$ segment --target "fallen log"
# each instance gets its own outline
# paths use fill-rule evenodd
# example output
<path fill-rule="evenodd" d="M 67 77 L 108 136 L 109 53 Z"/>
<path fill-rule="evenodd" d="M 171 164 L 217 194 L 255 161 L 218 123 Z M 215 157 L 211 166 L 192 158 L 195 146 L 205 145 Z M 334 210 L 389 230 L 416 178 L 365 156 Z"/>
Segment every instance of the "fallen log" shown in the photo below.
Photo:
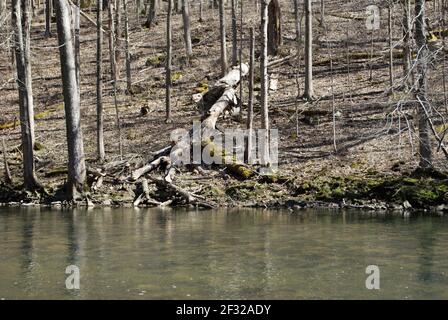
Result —
<path fill-rule="evenodd" d="M 233 68 L 230 72 L 216 82 L 214 87 L 202 96 L 201 102 L 204 107 L 200 131 L 201 136 L 200 141 L 194 141 L 195 138 L 193 129 L 176 141 L 172 141 L 172 145 L 164 148 L 154 153 L 154 158 L 148 164 L 133 171 L 127 179 L 129 181 L 135 181 L 149 173 L 157 169 L 165 169 L 165 177 L 156 179 L 150 178 L 159 187 L 167 190 L 181 197 L 186 203 L 206 208 L 213 208 L 214 206 L 204 201 L 204 198 L 173 184 L 172 179 L 176 167 L 183 165 L 183 156 L 190 158 L 190 152 L 193 142 L 199 142 L 202 150 L 206 147 L 209 152 L 221 157 L 221 164 L 226 167 L 228 171 L 245 179 L 256 173 L 249 166 L 238 162 L 233 155 L 232 151 L 228 152 L 221 146 L 214 144 L 214 137 L 222 133 L 216 130 L 216 125 L 219 118 L 224 112 L 238 105 L 238 99 L 236 95 L 236 88 L 239 84 L 242 76 L 244 77 L 249 71 L 249 67 L 245 64 Z M 133 202 L 136 207 L 147 197 L 146 190 Z M 144 182 L 142 182 L 142 188 L 145 189 Z"/>

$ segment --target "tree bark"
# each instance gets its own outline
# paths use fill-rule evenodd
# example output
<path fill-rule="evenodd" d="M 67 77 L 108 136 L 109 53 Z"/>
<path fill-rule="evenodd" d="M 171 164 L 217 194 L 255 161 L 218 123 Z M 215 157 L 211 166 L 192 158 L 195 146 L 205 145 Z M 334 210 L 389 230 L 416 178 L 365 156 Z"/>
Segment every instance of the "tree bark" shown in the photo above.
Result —
<path fill-rule="evenodd" d="M 220 28 L 221 50 L 221 76 L 225 76 L 227 72 L 228 66 L 227 58 L 226 39 L 226 32 L 225 15 L 224 4 L 224 0 L 219 0 L 219 10 Z"/>
<path fill-rule="evenodd" d="M 126 74 L 127 92 L 131 94 L 132 92 L 132 87 L 131 66 L 131 59 L 129 47 L 129 28 L 128 5 L 128 0 L 123 0 L 124 8 L 124 22 L 125 44 L 125 60 Z"/>
<path fill-rule="evenodd" d="M 115 33 L 114 12 L 114 2 L 110 0 L 108 8 L 109 28 L 109 58 L 110 62 L 111 78 L 114 81 L 116 78 L 116 70 L 115 49 Z"/>
<path fill-rule="evenodd" d="M 278 54 L 278 50 L 282 43 L 281 17 L 281 9 L 278 0 L 270 0 L 268 10 L 268 55 L 274 56 Z"/>
<path fill-rule="evenodd" d="M 411 68 L 411 0 L 402 0 L 403 8 L 403 55 L 403 77 L 405 80 L 405 86 L 408 87 L 411 82 L 411 74 L 410 76 Z"/>
<path fill-rule="evenodd" d="M 157 5 L 157 1 L 155 0 L 150 0 L 150 8 L 148 14 L 147 19 L 145 23 L 145 27 L 146 27 L 149 29 L 155 25 L 156 25 L 157 21 L 157 12 L 158 10 Z"/>
<path fill-rule="evenodd" d="M 191 35 L 190 22 L 190 15 L 189 0 L 182 0 L 182 9 L 183 25 L 184 37 L 186 53 L 186 58 L 188 64 L 190 59 L 190 58 L 193 52 L 192 51 Z"/>
<path fill-rule="evenodd" d="M 47 37 L 51 37 L 51 20 L 52 10 L 53 12 L 52 4 L 53 0 L 46 0 L 45 15 L 45 32 L 44 36 Z"/>
<path fill-rule="evenodd" d="M 294 16 L 295 22 L 296 40 L 299 44 L 301 39 L 300 28 L 300 24 L 299 9 L 298 0 L 293 0 L 294 2 Z"/>
<path fill-rule="evenodd" d="M 306 16 L 305 23 L 305 87 L 304 98 L 308 100 L 313 100 L 314 95 L 313 78 L 313 59 L 312 50 L 313 42 L 312 19 L 312 0 L 305 0 L 305 18 Z"/>
<path fill-rule="evenodd" d="M 172 8 L 172 1 L 168 1 L 168 8 L 166 26 L 166 48 L 167 52 L 166 61 L 166 84 L 165 82 L 166 90 L 166 97 L 165 101 L 166 107 L 166 120 L 167 122 L 171 120 L 171 88 L 172 84 L 171 77 L 171 70 L 172 48 L 172 32 L 171 28 Z"/>
<path fill-rule="evenodd" d="M 429 52 L 427 47 L 426 32 L 426 27 L 425 0 L 416 0 L 415 5 L 415 36 L 417 47 L 418 56 L 417 57 L 417 65 L 418 83 L 415 92 L 416 99 L 419 101 L 418 110 L 419 149 L 419 166 L 424 169 L 432 167 L 432 154 L 429 133 L 429 117 L 431 114 L 431 108 L 427 98 L 428 82 L 427 84 L 428 61 Z"/>
<path fill-rule="evenodd" d="M 14 33 L 15 52 L 17 71 L 17 80 L 19 92 L 19 107 L 21 131 L 21 137 L 23 156 L 23 165 L 24 187 L 28 190 L 35 190 L 41 188 L 35 174 L 34 155 L 34 144 L 35 140 L 34 131 L 34 116 L 33 103 L 32 80 L 30 58 L 30 4 L 29 0 L 12 0 L 12 22 Z"/>
<path fill-rule="evenodd" d="M 80 0 L 76 0 L 76 2 L 74 8 L 75 13 L 74 14 L 74 38 L 75 54 L 76 76 L 77 81 L 78 85 L 78 89 L 80 90 L 80 65 L 81 67 L 80 60 Z"/>
<path fill-rule="evenodd" d="M 232 32 L 232 66 L 233 66 L 237 65 L 238 57 L 237 33 L 237 26 L 236 5 L 236 0 L 231 0 L 231 12 Z"/>
<path fill-rule="evenodd" d="M 86 178 L 86 170 L 83 145 L 82 130 L 80 120 L 80 104 L 77 85 L 75 67 L 74 50 L 71 39 L 69 8 L 66 0 L 55 0 L 56 4 L 56 16 L 59 47 L 64 100 L 64 104 L 66 119 L 67 140 L 68 148 L 68 171 L 67 194 L 69 199 L 78 199 L 83 190 Z"/>
<path fill-rule="evenodd" d="M 97 156 L 99 161 L 103 162 L 105 158 L 104 138 L 103 109 L 102 99 L 103 91 L 102 75 L 103 75 L 102 51 L 103 43 L 102 22 L 103 0 L 97 0 L 97 39 L 96 62 L 96 74 L 97 78 L 96 87 L 96 99 L 97 97 L 96 106 L 97 142 Z"/>
<path fill-rule="evenodd" d="M 255 45 L 254 44 L 255 40 L 253 27 L 250 27 L 250 43 L 249 54 L 250 58 L 249 67 L 249 85 L 248 108 L 248 112 L 246 126 L 248 133 L 247 138 L 245 159 L 249 164 L 252 157 L 252 149 L 253 143 L 252 139 L 253 123 L 253 103 L 254 81 L 255 53 L 254 49 Z"/>
<path fill-rule="evenodd" d="M 264 143 L 265 148 L 260 152 L 262 156 L 262 162 L 269 163 L 268 142 L 269 121 L 268 114 L 268 98 L 269 78 L 267 65 L 268 63 L 268 10 L 269 0 L 262 0 L 261 15 L 261 43 L 260 66 L 261 92 L 261 99 L 260 103 L 261 113 L 261 129 L 265 129 L 265 134 L 266 134 L 264 138 L 266 143 Z"/>
<path fill-rule="evenodd" d="M 393 4 L 389 4 L 388 11 L 388 24 L 389 56 L 389 82 L 390 88 L 392 95 L 394 92 L 394 83 L 393 62 Z"/>

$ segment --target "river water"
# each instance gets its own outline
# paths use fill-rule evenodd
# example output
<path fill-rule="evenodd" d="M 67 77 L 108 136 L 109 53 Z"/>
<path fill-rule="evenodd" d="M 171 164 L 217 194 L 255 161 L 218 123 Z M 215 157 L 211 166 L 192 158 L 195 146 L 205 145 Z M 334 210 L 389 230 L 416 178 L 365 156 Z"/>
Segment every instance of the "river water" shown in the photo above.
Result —
<path fill-rule="evenodd" d="M 0 208 L 0 299 L 275 299 L 430 299 L 448 299 L 448 217 L 396 217 L 352 211 L 343 213 L 310 210 L 297 213 L 258 210 L 178 211 L 155 209 L 131 209 L 55 210 L 39 208 Z M 366 289 L 366 268 L 369 264 L 379 267 L 380 290 Z M 69 264 L 79 268 L 80 289 L 66 289 L 66 268 Z"/>

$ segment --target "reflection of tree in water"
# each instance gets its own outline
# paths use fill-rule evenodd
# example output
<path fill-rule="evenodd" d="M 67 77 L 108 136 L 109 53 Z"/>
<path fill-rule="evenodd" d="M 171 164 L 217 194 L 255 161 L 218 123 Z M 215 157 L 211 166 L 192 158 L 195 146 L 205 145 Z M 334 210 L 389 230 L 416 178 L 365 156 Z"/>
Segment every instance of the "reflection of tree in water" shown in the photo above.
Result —
<path fill-rule="evenodd" d="M 431 282 L 435 280 L 434 274 L 432 271 L 434 264 L 434 246 L 436 238 L 436 230 L 432 223 L 432 219 L 431 219 L 425 223 L 420 222 L 421 227 L 418 236 L 419 249 L 420 253 L 418 256 L 418 269 L 417 276 L 418 280 L 425 282 Z"/>
<path fill-rule="evenodd" d="M 22 241 L 21 245 L 22 259 L 21 263 L 22 269 L 26 274 L 32 271 L 34 265 L 33 252 L 33 243 L 34 229 L 35 219 L 36 219 L 34 214 L 30 214 L 27 212 L 23 215 L 22 236 Z"/>

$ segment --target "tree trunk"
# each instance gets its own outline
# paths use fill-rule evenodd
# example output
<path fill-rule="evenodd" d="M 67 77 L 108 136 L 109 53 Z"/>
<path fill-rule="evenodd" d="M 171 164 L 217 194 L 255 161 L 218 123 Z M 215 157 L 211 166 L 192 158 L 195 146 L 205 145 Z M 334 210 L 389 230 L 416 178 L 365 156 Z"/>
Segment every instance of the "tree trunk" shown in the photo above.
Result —
<path fill-rule="evenodd" d="M 231 0 L 231 11 L 232 31 L 232 66 L 236 66 L 238 59 L 238 55 L 237 34 L 237 26 L 236 5 L 236 0 Z"/>
<path fill-rule="evenodd" d="M 427 81 L 428 63 L 428 56 L 429 52 L 427 47 L 425 17 L 425 0 L 416 0 L 415 5 L 415 38 L 417 46 L 418 57 L 417 58 L 417 68 L 418 82 L 415 94 L 416 98 L 419 102 L 418 108 L 419 152 L 419 166 L 422 168 L 432 168 L 432 154 L 429 133 L 429 120 L 428 118 L 431 114 L 430 105 L 427 99 L 427 95 L 428 85 Z"/>
<path fill-rule="evenodd" d="M 269 0 L 262 0 L 261 17 L 261 43 L 260 66 L 261 92 L 261 99 L 260 103 L 261 113 L 261 129 L 265 129 L 264 146 L 266 147 L 260 152 L 262 159 L 262 163 L 265 164 L 269 163 L 268 140 L 269 123 L 268 114 L 268 98 L 269 78 L 267 66 L 268 62 L 268 8 Z"/>
<path fill-rule="evenodd" d="M 298 0 L 293 0 L 294 2 L 294 16 L 295 22 L 296 40 L 299 44 L 301 39 L 300 28 L 300 24 L 299 9 Z"/>
<path fill-rule="evenodd" d="M 393 63 L 393 4 L 390 4 L 388 8 L 388 28 L 389 48 L 389 82 L 390 88 L 392 95 L 394 92 L 394 84 Z"/>
<path fill-rule="evenodd" d="M 171 121 L 171 88 L 172 84 L 171 77 L 171 70 L 172 48 L 172 32 L 171 28 L 172 8 L 172 1 L 168 1 L 168 8 L 166 26 L 166 48 L 167 52 L 166 61 L 166 84 L 165 82 L 166 90 L 166 122 Z"/>
<path fill-rule="evenodd" d="M 219 0 L 219 10 L 220 28 L 221 50 L 221 76 L 225 76 L 227 72 L 228 65 L 227 60 L 226 37 L 226 32 L 225 15 L 224 4 L 224 0 Z"/>
<path fill-rule="evenodd" d="M 145 27 L 146 27 L 149 29 L 155 25 L 156 25 L 157 15 L 157 9 L 158 11 L 157 5 L 157 1 L 155 0 L 150 0 L 150 8 L 148 14 L 147 19 L 145 23 Z"/>
<path fill-rule="evenodd" d="M 46 0 L 45 15 L 45 32 L 44 36 L 47 37 L 51 37 L 51 19 L 53 8 L 52 9 L 52 4 L 53 0 Z"/>
<path fill-rule="evenodd" d="M 99 161 L 103 162 L 105 158 L 104 137 L 103 112 L 103 106 L 102 102 L 103 88 L 102 77 L 103 73 L 102 68 L 102 49 L 103 43 L 102 22 L 102 9 L 103 0 L 97 0 L 97 40 L 96 63 L 96 77 L 97 75 L 96 90 L 97 97 L 96 106 L 96 111 L 97 133 L 97 156 Z"/>
<path fill-rule="evenodd" d="M 121 54 L 122 48 L 122 17 L 121 13 L 122 9 L 122 1 L 124 0 L 114 0 L 116 1 L 115 6 L 115 41 L 116 51 L 115 49 L 116 75 L 117 79 L 121 78 L 120 77 L 121 63 L 122 52 Z"/>
<path fill-rule="evenodd" d="M 33 103 L 32 80 L 30 58 L 30 5 L 29 0 L 12 0 L 12 22 L 14 33 L 15 50 L 17 70 L 17 78 L 19 93 L 19 105 L 21 132 L 21 136 L 23 156 L 23 164 L 24 186 L 27 190 L 35 190 L 41 187 L 37 180 L 35 173 L 34 156 L 34 143 L 35 139 L 34 132 L 34 118 Z"/>
<path fill-rule="evenodd" d="M 404 16 L 403 17 L 403 73 L 403 77 L 405 80 L 405 85 L 407 88 L 410 84 L 411 76 L 410 74 L 411 70 L 411 0 L 402 0 Z"/>
<path fill-rule="evenodd" d="M 80 105 L 76 77 L 74 53 L 74 49 L 71 40 L 70 20 L 69 9 L 66 0 L 55 0 L 56 4 L 56 11 L 58 39 L 59 48 L 63 89 L 67 136 L 68 152 L 68 173 L 67 194 L 70 199 L 78 199 L 83 190 L 86 178 L 86 170 L 83 146 L 82 130 L 80 120 Z"/>
<path fill-rule="evenodd" d="M 192 51 L 191 35 L 190 22 L 190 17 L 189 0 L 182 0 L 182 11 L 183 23 L 184 39 L 185 43 L 186 55 L 187 65 L 193 52 Z"/>
<path fill-rule="evenodd" d="M 131 67 L 131 59 L 129 47 L 129 21 L 127 5 L 128 5 L 128 0 L 124 0 L 123 2 L 124 6 L 124 19 L 125 47 L 125 54 L 126 74 L 127 92 L 131 94 L 132 92 L 132 88 Z"/>
<path fill-rule="evenodd" d="M 270 0 L 268 10 L 268 18 L 269 16 L 268 25 L 268 55 L 274 56 L 278 54 L 279 47 L 281 46 L 282 42 L 281 19 L 281 11 L 280 6 L 278 0 Z"/>
<path fill-rule="evenodd" d="M 325 0 L 321 0 L 320 3 L 320 22 L 319 24 L 321 28 L 325 28 Z"/>
<path fill-rule="evenodd" d="M 304 98 L 308 100 L 313 100 L 314 95 L 313 80 L 313 61 L 312 50 L 313 42 L 312 19 L 312 0 L 305 0 L 305 15 L 306 19 L 305 24 L 305 87 Z"/>
<path fill-rule="evenodd" d="M 203 0 L 198 0 L 200 1 L 199 4 L 199 22 L 202 23 L 203 21 Z"/>
<path fill-rule="evenodd" d="M 74 9 L 75 13 L 74 14 L 74 36 L 75 54 L 76 76 L 77 81 L 78 85 L 78 89 L 80 90 L 80 37 L 80 0 L 76 0 L 76 3 Z"/>
<path fill-rule="evenodd" d="M 249 73 L 249 86 L 248 109 L 248 113 L 247 118 L 246 127 L 248 131 L 247 138 L 245 159 L 247 163 L 251 163 L 252 155 L 252 149 L 253 143 L 252 139 L 253 123 L 253 103 L 254 81 L 254 77 L 255 57 L 254 59 L 255 54 L 254 47 L 255 47 L 254 42 L 255 42 L 254 38 L 254 30 L 252 26 L 250 29 L 250 43 L 249 54 L 250 58 Z"/>
<path fill-rule="evenodd" d="M 115 49 L 115 33 L 114 12 L 114 2 L 110 0 L 108 8 L 109 28 L 109 58 L 110 62 L 111 78 L 114 81 L 116 78 L 116 70 Z"/>

